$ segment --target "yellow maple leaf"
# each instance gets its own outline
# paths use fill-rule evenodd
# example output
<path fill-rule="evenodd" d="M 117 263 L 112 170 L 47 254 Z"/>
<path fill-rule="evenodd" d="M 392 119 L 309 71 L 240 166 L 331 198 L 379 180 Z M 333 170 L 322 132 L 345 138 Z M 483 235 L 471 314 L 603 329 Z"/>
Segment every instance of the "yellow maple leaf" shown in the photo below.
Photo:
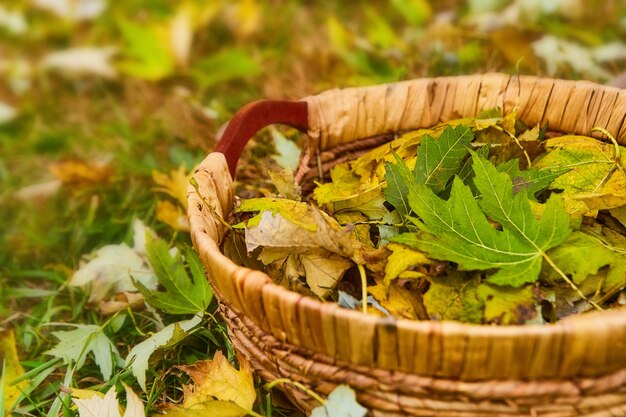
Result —
<path fill-rule="evenodd" d="M 24 374 L 24 371 L 19 361 L 14 334 L 12 330 L 0 331 L 0 358 L 4 358 L 0 362 L 1 365 L 0 372 L 4 377 L 4 412 L 10 415 L 9 411 L 13 408 L 15 402 L 19 397 L 22 391 L 28 383 L 28 381 L 23 381 L 17 384 L 10 385 L 11 382 Z"/>
<path fill-rule="evenodd" d="M 189 231 L 189 223 L 188 219 L 181 209 L 181 208 L 168 201 L 158 201 L 156 208 L 156 218 L 160 221 L 179 231 Z"/>
<path fill-rule="evenodd" d="M 109 164 L 101 162 L 87 162 L 76 159 L 70 159 L 53 164 L 49 167 L 49 171 L 64 184 L 77 185 L 81 186 L 90 185 L 107 182 L 113 174 L 113 167 Z"/>
<path fill-rule="evenodd" d="M 163 173 L 155 170 L 152 171 L 152 177 L 154 181 L 158 186 L 154 190 L 165 193 L 176 199 L 185 210 L 187 209 L 187 190 L 191 174 L 186 172 L 186 167 L 182 164 L 177 170 L 173 170 L 168 174 Z"/>
<path fill-rule="evenodd" d="M 239 357 L 240 369 L 238 370 L 228 363 L 226 358 L 221 351 L 217 351 L 212 360 L 199 361 L 189 366 L 180 366 L 194 381 L 193 385 L 184 386 L 184 400 L 182 406 L 186 409 L 204 406 L 207 401 L 216 400 L 233 403 L 245 410 L 251 410 L 256 398 L 251 366 L 243 357 Z"/>
<path fill-rule="evenodd" d="M 376 285 L 367 287 L 368 294 L 372 295 L 378 302 L 394 316 L 400 317 L 412 320 L 423 319 L 426 315 L 420 296 L 415 294 L 409 290 L 397 285 L 393 285 L 389 286 L 388 295 L 385 285 L 382 281 L 377 281 Z"/>
<path fill-rule="evenodd" d="M 176 407 L 169 410 L 165 413 L 165 416 L 170 417 L 243 417 L 251 414 L 249 411 L 243 409 L 238 405 L 229 401 L 223 401 L 216 400 L 212 401 L 208 401 L 195 406 L 191 409 L 186 409 L 182 407 Z"/>
<path fill-rule="evenodd" d="M 391 281 L 395 279 L 410 268 L 417 265 L 431 264 L 434 262 L 427 257 L 427 256 L 420 252 L 403 245 L 395 243 L 391 243 L 387 246 L 393 253 L 388 257 L 388 261 L 385 268 L 385 274 L 384 278 L 385 288 L 389 288 Z M 417 274 L 416 277 L 422 276 L 422 274 Z"/>
<path fill-rule="evenodd" d="M 230 2 L 224 11 L 223 19 L 231 31 L 240 39 L 247 39 L 257 34 L 260 30 L 262 26 L 262 15 L 263 11 L 261 5 L 255 0 L 238 0 L 240 1 Z"/>
<path fill-rule="evenodd" d="M 78 410 L 79 417 L 91 417 L 95 416 L 104 417 L 145 417 L 145 411 L 144 406 L 141 400 L 131 388 L 124 384 L 126 395 L 127 404 L 126 409 L 122 408 L 117 397 L 115 386 L 113 386 L 104 394 L 93 390 L 83 389 L 71 389 L 72 400 L 76 406 Z"/>

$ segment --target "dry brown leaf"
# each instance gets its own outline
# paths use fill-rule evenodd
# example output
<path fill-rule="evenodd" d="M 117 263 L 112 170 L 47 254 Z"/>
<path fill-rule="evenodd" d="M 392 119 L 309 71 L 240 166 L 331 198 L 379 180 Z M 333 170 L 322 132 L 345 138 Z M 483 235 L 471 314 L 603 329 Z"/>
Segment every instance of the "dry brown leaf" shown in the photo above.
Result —
<path fill-rule="evenodd" d="M 258 246 L 297 250 L 322 248 L 345 257 L 351 257 L 354 252 L 351 236 L 352 232 L 350 228 L 342 229 L 336 221 L 328 216 L 323 215 L 321 211 L 314 210 L 313 215 L 317 227 L 315 231 L 307 230 L 296 224 L 286 219 L 278 213 L 274 215 L 269 211 L 262 212 L 258 226 L 246 227 L 245 234 L 246 243 L 248 252 L 253 252 Z"/>
<path fill-rule="evenodd" d="M 100 301 L 99 306 L 100 312 L 105 315 L 111 315 L 124 310 L 128 308 L 135 309 L 142 307 L 144 303 L 144 298 L 140 293 L 132 292 L 122 292 L 115 295 L 113 299 Z"/>
<path fill-rule="evenodd" d="M 317 295 L 322 298 L 326 296 L 330 290 L 334 289 L 339 281 L 345 273 L 353 264 L 348 260 L 335 254 L 330 253 L 326 251 L 320 251 L 316 252 L 301 255 L 300 260 L 304 268 L 306 276 L 306 281 L 311 290 Z"/>

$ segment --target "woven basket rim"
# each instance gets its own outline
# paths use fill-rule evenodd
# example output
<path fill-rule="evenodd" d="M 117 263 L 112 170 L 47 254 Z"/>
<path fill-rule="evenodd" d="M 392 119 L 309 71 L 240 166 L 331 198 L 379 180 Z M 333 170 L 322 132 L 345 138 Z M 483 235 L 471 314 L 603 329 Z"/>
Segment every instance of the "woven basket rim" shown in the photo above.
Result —
<path fill-rule="evenodd" d="M 331 317 L 337 325 L 349 322 L 357 328 L 375 331 L 378 337 L 388 332 L 393 333 L 393 338 L 412 334 L 446 338 L 447 340 L 465 343 L 470 339 L 480 340 L 484 339 L 510 341 L 523 345 L 528 338 L 540 339 L 549 343 L 571 343 L 571 339 L 584 339 L 590 351 L 581 355 L 592 355 L 599 349 L 595 344 L 607 339 L 613 333 L 621 341 L 626 333 L 626 308 L 615 308 L 569 316 L 552 324 L 498 325 L 472 324 L 454 321 L 418 320 L 380 317 L 340 307 L 336 302 L 324 302 L 292 291 L 277 284 L 265 273 L 237 265 L 222 253 L 219 247 L 224 231 L 215 225 L 214 239 L 207 232 L 207 213 L 198 210 L 199 202 L 195 190 L 190 187 L 188 213 L 192 238 L 214 285 L 221 286 L 212 275 L 212 268 L 219 263 L 220 274 L 229 275 L 233 281 L 232 289 L 221 291 L 227 300 L 234 301 L 245 314 L 247 304 L 258 303 L 265 304 L 267 299 L 277 303 L 276 310 L 271 312 L 258 307 L 265 315 L 282 313 L 294 307 L 318 311 L 320 317 Z M 208 172 L 214 187 L 221 188 L 218 193 L 223 196 L 229 195 L 231 200 L 216 198 L 215 205 L 221 205 L 223 214 L 227 214 L 232 207 L 232 187 L 232 179 L 228 173 L 223 154 L 212 152 L 200 163 L 196 172 Z M 526 76 L 525 79 L 534 82 L 552 82 L 556 85 L 579 85 L 604 93 L 608 91 L 613 95 L 617 89 L 621 98 L 622 90 L 583 81 L 579 82 Z M 504 74 L 478 75 L 430 78 L 434 82 L 472 81 L 482 77 L 512 77 Z M 279 329 L 269 329 L 272 325 L 267 323 L 267 317 L 253 317 L 252 319 L 268 331 L 286 340 L 287 336 Z M 249 300 L 244 296 L 249 293 L 263 296 L 263 300 Z M 222 183 L 214 178 L 218 171 L 223 173 Z M 608 358 L 600 358 L 600 363 L 611 362 Z M 624 360 L 619 356 L 620 365 L 624 366 Z M 394 368 L 398 365 L 390 364 L 387 368 Z M 297 320 L 290 317 L 281 320 Z"/>

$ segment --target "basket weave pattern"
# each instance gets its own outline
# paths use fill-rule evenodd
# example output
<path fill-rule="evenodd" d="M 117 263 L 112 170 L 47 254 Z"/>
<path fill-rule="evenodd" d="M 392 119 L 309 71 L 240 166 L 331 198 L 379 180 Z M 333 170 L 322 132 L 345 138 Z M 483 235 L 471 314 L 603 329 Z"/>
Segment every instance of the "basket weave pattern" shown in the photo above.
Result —
<path fill-rule="evenodd" d="M 452 322 L 392 320 L 367 315 L 311 299 L 278 286 L 264 273 L 237 266 L 220 252 L 219 244 L 227 230 L 216 217 L 228 218 L 233 202 L 233 185 L 223 154 L 213 152 L 200 165 L 194 174 L 200 191 L 190 190 L 188 199 L 192 238 L 217 294 L 236 348 L 246 355 L 266 380 L 288 376 L 326 394 L 341 382 L 356 388 L 358 399 L 376 415 L 435 415 L 439 416 L 526 415 L 559 416 L 588 415 L 599 416 L 626 415 L 626 312 L 614 310 L 573 317 L 549 326 L 475 326 Z M 306 154 L 310 157 L 347 146 L 355 141 L 429 126 L 455 118 L 475 116 L 483 110 L 500 106 L 505 111 L 517 110 L 518 117 L 528 125 L 547 123 L 550 130 L 589 135 L 592 127 L 601 126 L 614 135 L 620 143 L 626 142 L 626 92 L 590 83 L 488 74 L 475 76 L 425 79 L 372 87 L 330 91 L 306 98 L 309 114 L 309 140 Z M 283 387 L 298 406 L 307 411 L 316 405 L 298 390 L 287 386 Z M 302 160 L 298 177 L 308 177 L 308 161 Z"/>

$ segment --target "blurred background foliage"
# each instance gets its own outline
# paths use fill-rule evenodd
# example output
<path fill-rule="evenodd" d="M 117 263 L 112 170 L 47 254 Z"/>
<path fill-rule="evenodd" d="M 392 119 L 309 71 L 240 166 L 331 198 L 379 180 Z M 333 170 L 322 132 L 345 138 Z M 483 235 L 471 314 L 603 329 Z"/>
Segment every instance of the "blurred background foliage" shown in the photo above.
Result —
<path fill-rule="evenodd" d="M 84 309 L 84 294 L 64 287 L 84 254 L 108 244 L 132 240 L 132 219 L 142 219 L 173 245 L 184 246 L 190 243 L 186 228 L 164 218 L 182 214 L 182 203 L 169 202 L 167 214 L 155 184 L 154 172 L 168 172 L 183 166 L 188 171 L 213 148 L 220 128 L 239 107 L 258 98 L 296 99 L 331 88 L 390 82 L 411 78 L 495 71 L 619 83 L 619 76 L 626 68 L 626 3 L 620 0 L 442 0 L 401 0 L 354 2 L 275 0 L 204 1 L 196 0 L 15 0 L 0 2 L 0 321 L 0 326 L 16 328 L 18 348 L 27 365 L 34 367 L 51 340 L 44 324 L 53 321 L 99 323 L 99 313 Z M 279 156 L 293 152 L 290 132 L 270 131 L 267 141 L 252 141 L 243 158 L 240 180 L 265 174 L 266 169 L 281 164 Z"/>

